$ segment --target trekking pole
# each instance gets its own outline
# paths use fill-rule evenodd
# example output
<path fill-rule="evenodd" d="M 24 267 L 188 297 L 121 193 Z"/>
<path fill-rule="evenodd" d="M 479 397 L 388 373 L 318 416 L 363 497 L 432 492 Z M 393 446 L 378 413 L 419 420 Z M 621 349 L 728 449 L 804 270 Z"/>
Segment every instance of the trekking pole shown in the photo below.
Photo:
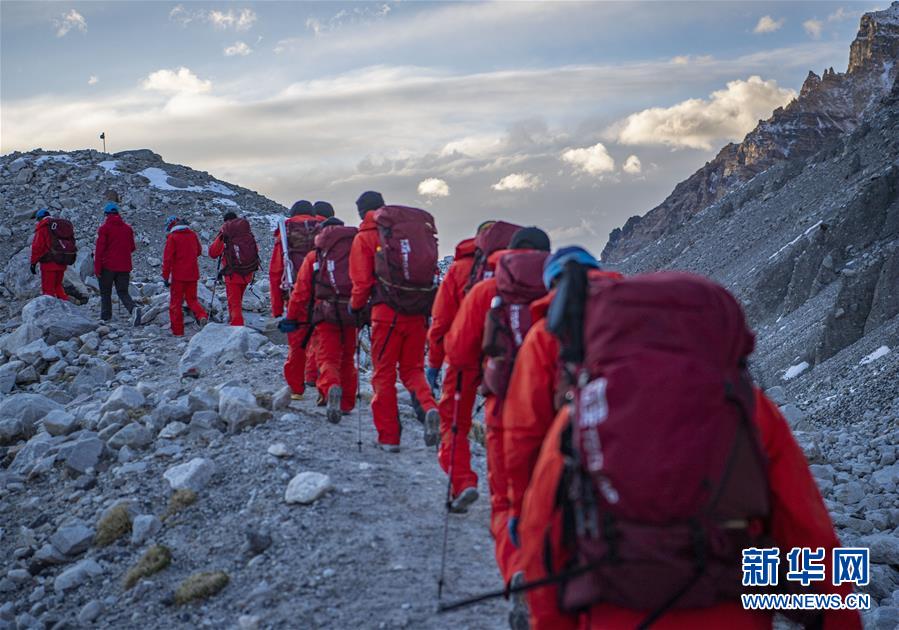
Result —
<path fill-rule="evenodd" d="M 438 605 L 442 600 L 442 592 L 445 581 L 445 574 L 448 540 L 448 528 L 452 502 L 452 483 L 455 464 L 455 457 L 458 429 L 458 416 L 460 407 L 463 372 L 460 368 L 457 374 L 456 389 L 454 393 L 453 414 L 451 429 L 451 437 L 450 460 L 446 496 L 444 525 L 440 573 L 438 581 Z"/>
<path fill-rule="evenodd" d="M 356 350 L 357 388 L 356 398 L 357 414 L 357 444 L 358 452 L 362 453 L 362 413 L 361 409 L 362 405 L 361 386 L 361 346 L 362 328 L 357 329 L 356 344 Z"/>
<path fill-rule="evenodd" d="M 216 296 L 216 291 L 220 276 L 221 258 L 220 255 L 217 260 L 216 273 L 215 277 L 212 291 L 212 295 L 210 305 L 210 318 L 212 321 L 216 321 L 214 317 L 215 310 Z"/>

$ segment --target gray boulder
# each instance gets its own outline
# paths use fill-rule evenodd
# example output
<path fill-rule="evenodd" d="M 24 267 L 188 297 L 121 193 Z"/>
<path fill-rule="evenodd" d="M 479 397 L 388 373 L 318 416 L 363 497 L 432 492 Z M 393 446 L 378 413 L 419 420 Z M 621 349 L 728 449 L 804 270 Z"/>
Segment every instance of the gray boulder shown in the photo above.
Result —
<path fill-rule="evenodd" d="M 43 420 L 43 429 L 53 436 L 67 435 L 77 429 L 79 424 L 75 416 L 67 411 L 60 409 L 54 409 L 49 412 Z"/>
<path fill-rule="evenodd" d="M 6 266 L 4 276 L 4 283 L 7 289 L 18 299 L 27 299 L 39 295 L 40 289 L 39 276 L 30 274 L 30 246 L 24 248 L 10 258 Z"/>
<path fill-rule="evenodd" d="M 871 562 L 876 563 L 890 565 L 899 566 L 899 537 L 891 534 L 881 533 L 863 537 L 860 542 L 861 546 L 870 548 L 870 554 Z"/>
<path fill-rule="evenodd" d="M 73 521 L 59 528 L 50 538 L 50 543 L 61 553 L 68 556 L 76 555 L 88 549 L 95 535 L 95 531 L 82 522 L 78 521 Z"/>
<path fill-rule="evenodd" d="M 115 377 L 115 371 L 106 361 L 91 356 L 86 363 L 76 375 L 72 382 L 72 387 L 77 391 L 85 393 L 92 393 L 98 388 L 104 386 Z"/>
<path fill-rule="evenodd" d="M 17 418 L 0 418 L 0 445 L 8 444 L 13 442 L 24 436 L 24 427 L 22 421 Z"/>
<path fill-rule="evenodd" d="M 18 371 L 25 367 L 25 363 L 22 361 L 11 361 L 0 367 L 0 395 L 5 395 L 10 393 L 16 384 Z"/>
<path fill-rule="evenodd" d="M 43 295 L 29 301 L 22 309 L 22 323 L 30 323 L 41 329 L 43 337 L 48 344 L 54 344 L 58 342 L 82 335 L 96 328 L 98 323 L 87 315 L 86 311 L 76 306 L 70 302 Z"/>
<path fill-rule="evenodd" d="M 79 562 L 70 568 L 62 572 L 54 581 L 54 590 L 59 594 L 75 589 L 88 581 L 94 577 L 101 575 L 103 571 L 102 567 L 95 561 L 91 559 L 86 559 Z"/>
<path fill-rule="evenodd" d="M 144 405 L 146 401 L 144 396 L 137 388 L 126 385 L 122 385 L 115 389 L 109 396 L 101 408 L 101 413 L 120 410 L 128 410 L 138 408 Z"/>
<path fill-rule="evenodd" d="M 44 396 L 37 394 L 22 393 L 13 395 L 5 399 L 0 404 L 0 420 L 20 420 L 24 434 L 31 436 L 34 432 L 37 422 L 41 420 L 52 410 L 62 410 L 63 406 Z"/>
<path fill-rule="evenodd" d="M 179 369 L 181 374 L 192 372 L 204 373 L 210 371 L 214 365 L 220 365 L 229 361 L 235 362 L 243 361 L 246 353 L 256 351 L 268 340 L 251 328 L 221 324 L 209 323 L 191 339 L 179 363 Z"/>
<path fill-rule="evenodd" d="M 3 338 L 0 348 L 9 354 L 13 354 L 17 349 L 27 345 L 38 339 L 41 339 L 42 332 L 40 328 L 30 323 L 24 323 L 19 326 L 11 333 Z"/>
<path fill-rule="evenodd" d="M 311 471 L 307 471 L 298 474 L 290 481 L 285 492 L 285 501 L 290 504 L 296 503 L 301 504 L 310 504 L 332 489 L 331 480 L 327 475 Z"/>
<path fill-rule="evenodd" d="M 152 433 L 144 426 L 136 422 L 132 422 L 122 428 L 111 437 L 107 443 L 111 449 L 118 450 L 125 446 L 135 449 L 141 449 L 152 443 L 153 439 Z"/>
<path fill-rule="evenodd" d="M 153 515 L 139 515 L 134 518 L 132 525 L 132 535 L 131 542 L 135 545 L 140 545 L 153 537 L 161 530 L 162 526 L 160 519 Z"/>
<path fill-rule="evenodd" d="M 44 433 L 40 433 L 31 438 L 18 452 L 9 467 L 9 471 L 13 473 L 25 476 L 29 475 L 32 471 L 33 467 L 47 454 L 52 445 L 50 436 Z"/>
<path fill-rule="evenodd" d="M 229 432 L 234 433 L 239 432 L 247 427 L 263 423 L 271 418 L 271 412 L 259 406 L 252 392 L 244 388 L 233 386 L 222 387 L 219 393 L 219 415 L 227 423 Z"/>
<path fill-rule="evenodd" d="M 215 465 L 211 460 L 204 458 L 194 458 L 188 462 L 168 468 L 163 476 L 173 490 L 188 489 L 198 492 L 204 488 L 212 478 L 216 471 Z"/>
<path fill-rule="evenodd" d="M 80 474 L 84 474 L 90 469 L 96 467 L 103 453 L 104 447 L 104 442 L 94 434 L 88 437 L 84 437 L 76 442 L 69 444 L 65 444 L 60 450 L 60 457 L 64 458 L 65 463 L 68 468 L 73 471 Z"/>

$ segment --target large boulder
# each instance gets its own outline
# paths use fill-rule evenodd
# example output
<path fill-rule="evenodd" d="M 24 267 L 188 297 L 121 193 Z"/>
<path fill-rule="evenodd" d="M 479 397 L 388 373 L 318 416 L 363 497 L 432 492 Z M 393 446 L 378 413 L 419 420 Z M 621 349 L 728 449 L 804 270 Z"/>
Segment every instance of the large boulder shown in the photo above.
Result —
<path fill-rule="evenodd" d="M 185 463 L 174 466 L 166 470 L 163 476 L 169 484 L 172 490 L 179 490 L 186 489 L 198 492 L 204 488 L 212 478 L 216 471 L 215 463 L 211 460 L 204 458 L 195 458 Z"/>
<path fill-rule="evenodd" d="M 138 408 L 144 405 L 146 401 L 144 396 L 139 390 L 134 387 L 126 385 L 122 385 L 115 389 L 109 396 L 106 401 L 102 406 L 100 412 L 115 411 L 120 409 L 127 410 Z"/>
<path fill-rule="evenodd" d="M 207 325 L 191 339 L 181 359 L 179 366 L 181 374 L 192 372 L 205 373 L 210 371 L 216 365 L 221 365 L 229 361 L 234 362 L 242 361 L 246 353 L 255 351 L 267 341 L 265 337 L 250 328 L 245 327 L 211 323 Z"/>
<path fill-rule="evenodd" d="M 37 394 L 19 393 L 4 399 L 0 406 L 0 421 L 18 421 L 24 434 L 29 436 L 34 433 L 36 423 L 41 420 L 52 410 L 63 410 L 62 405 L 44 396 Z"/>
<path fill-rule="evenodd" d="M 219 415 L 227 423 L 229 432 L 236 433 L 247 427 L 263 423 L 270 419 L 272 415 L 269 411 L 259 406 L 253 393 L 247 389 L 234 386 L 222 387 L 219 393 Z"/>
<path fill-rule="evenodd" d="M 17 328 L 0 342 L 0 349 L 9 354 L 14 354 L 18 349 L 23 347 L 42 337 L 42 330 L 38 327 L 30 323 L 24 323 Z"/>
<path fill-rule="evenodd" d="M 40 287 L 39 276 L 30 274 L 30 247 L 25 247 L 9 259 L 5 269 L 4 282 L 7 289 L 18 299 L 28 299 L 40 294 Z"/>
<path fill-rule="evenodd" d="M 98 323 L 87 315 L 86 311 L 66 301 L 49 296 L 40 296 L 29 301 L 22 310 L 22 318 L 23 324 L 30 323 L 41 329 L 44 340 L 51 345 L 89 332 L 95 329 Z"/>

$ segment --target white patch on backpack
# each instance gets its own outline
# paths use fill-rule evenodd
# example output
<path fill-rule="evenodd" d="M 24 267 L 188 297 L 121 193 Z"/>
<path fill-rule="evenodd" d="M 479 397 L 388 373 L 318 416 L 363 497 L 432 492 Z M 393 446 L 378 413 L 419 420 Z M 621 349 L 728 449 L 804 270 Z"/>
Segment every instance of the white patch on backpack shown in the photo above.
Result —
<path fill-rule="evenodd" d="M 522 305 L 515 304 L 510 306 L 510 324 L 515 340 L 516 347 L 520 347 L 523 342 L 523 335 L 521 329 L 521 313 Z"/>
<path fill-rule="evenodd" d="M 606 420 L 608 413 L 608 407 L 606 397 L 607 380 L 600 377 L 584 386 L 580 393 L 580 406 L 578 422 L 583 438 L 583 446 L 585 453 L 587 470 L 592 473 L 602 470 L 604 460 L 599 435 L 596 427 Z"/>
<path fill-rule="evenodd" d="M 411 250 L 411 242 L 407 239 L 400 239 L 400 247 L 403 263 L 403 272 L 405 280 L 411 280 L 410 265 L 409 261 Z"/>
<path fill-rule="evenodd" d="M 327 260 L 326 265 L 331 285 L 336 289 L 337 285 L 335 270 L 336 266 L 335 261 L 331 260 Z"/>

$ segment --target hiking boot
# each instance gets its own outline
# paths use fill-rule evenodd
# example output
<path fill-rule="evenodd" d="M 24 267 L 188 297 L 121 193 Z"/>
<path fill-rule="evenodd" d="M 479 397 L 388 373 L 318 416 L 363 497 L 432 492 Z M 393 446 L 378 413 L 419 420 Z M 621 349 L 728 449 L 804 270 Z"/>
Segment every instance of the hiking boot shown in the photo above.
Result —
<path fill-rule="evenodd" d="M 339 386 L 332 386 L 328 392 L 326 417 L 329 422 L 333 424 L 338 424 L 341 419 L 340 405 L 342 396 L 342 388 Z"/>
<path fill-rule="evenodd" d="M 298 401 L 303 399 L 303 393 L 291 393 L 291 397 L 290 395 L 291 400 Z"/>
<path fill-rule="evenodd" d="M 479 497 L 479 493 L 475 487 L 468 487 L 461 491 L 450 503 L 450 512 L 455 513 L 465 513 L 468 511 L 468 507 L 476 501 Z"/>
<path fill-rule="evenodd" d="M 525 593 L 521 592 L 511 594 L 512 608 L 508 616 L 510 630 L 530 630 L 529 617 L 529 610 L 526 598 Z M 518 571 L 512 577 L 510 581 L 510 587 L 515 588 L 524 584 L 525 580 L 523 571 Z"/>
<path fill-rule="evenodd" d="M 136 327 L 141 325 L 142 311 L 141 307 L 134 307 L 131 314 L 131 324 Z"/>
<path fill-rule="evenodd" d="M 376 447 L 383 451 L 390 453 L 400 453 L 400 445 L 396 444 L 388 444 L 377 442 Z"/>
<path fill-rule="evenodd" d="M 432 446 L 436 445 L 440 437 L 439 432 L 440 417 L 437 409 L 430 409 L 425 413 L 424 430 L 424 441 L 426 446 Z"/>

